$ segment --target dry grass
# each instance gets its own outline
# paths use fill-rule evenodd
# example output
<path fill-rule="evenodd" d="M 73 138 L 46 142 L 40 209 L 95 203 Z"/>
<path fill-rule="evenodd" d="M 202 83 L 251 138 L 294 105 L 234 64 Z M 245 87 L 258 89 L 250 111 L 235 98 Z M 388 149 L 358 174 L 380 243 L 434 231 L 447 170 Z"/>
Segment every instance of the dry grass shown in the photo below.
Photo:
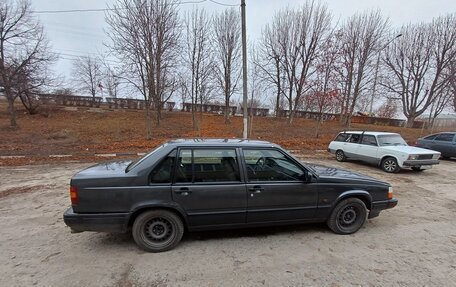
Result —
<path fill-rule="evenodd" d="M 230 124 L 225 124 L 223 115 L 204 114 L 200 132 L 192 129 L 191 113 L 175 112 L 164 113 L 161 126 L 154 127 L 152 140 L 145 140 L 145 117 L 143 111 L 132 111 L 124 110 L 96 112 L 90 111 L 70 111 L 59 109 L 47 110 L 46 114 L 28 115 L 22 110 L 18 110 L 18 123 L 20 127 L 17 131 L 8 128 L 9 121 L 5 105 L 0 104 L 0 155 L 30 154 L 37 156 L 45 156 L 53 154 L 74 154 L 78 155 L 98 153 L 144 152 L 170 139 L 177 138 L 203 137 L 218 138 L 242 137 L 242 117 L 233 117 Z M 285 119 L 269 118 L 257 118 L 253 119 L 252 139 L 259 139 L 271 141 L 279 144 L 288 149 L 301 150 L 324 150 L 337 133 L 345 129 L 337 122 L 326 122 L 322 125 L 319 138 L 315 138 L 316 121 L 297 118 L 290 127 Z M 380 126 L 355 124 L 350 129 L 361 130 L 392 131 L 401 133 L 406 140 L 411 144 L 420 136 L 427 132 L 420 129 L 414 129 Z"/>

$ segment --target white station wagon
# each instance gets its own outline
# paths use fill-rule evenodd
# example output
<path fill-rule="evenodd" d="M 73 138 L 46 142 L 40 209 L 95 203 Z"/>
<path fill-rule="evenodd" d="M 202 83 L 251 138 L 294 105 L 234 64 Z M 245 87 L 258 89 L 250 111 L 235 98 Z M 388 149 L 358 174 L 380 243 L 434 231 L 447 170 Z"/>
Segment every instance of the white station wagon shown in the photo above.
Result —
<path fill-rule="evenodd" d="M 347 131 L 339 133 L 337 137 L 329 144 L 328 151 L 336 155 L 336 160 L 340 161 L 344 161 L 348 159 L 360 160 L 366 162 L 378 165 L 386 172 L 392 173 L 400 171 L 403 168 L 410 168 L 416 171 L 420 171 L 431 168 L 432 165 L 439 164 L 440 152 L 430 150 L 411 146 L 408 146 L 404 139 L 398 133 L 356 131 Z"/>

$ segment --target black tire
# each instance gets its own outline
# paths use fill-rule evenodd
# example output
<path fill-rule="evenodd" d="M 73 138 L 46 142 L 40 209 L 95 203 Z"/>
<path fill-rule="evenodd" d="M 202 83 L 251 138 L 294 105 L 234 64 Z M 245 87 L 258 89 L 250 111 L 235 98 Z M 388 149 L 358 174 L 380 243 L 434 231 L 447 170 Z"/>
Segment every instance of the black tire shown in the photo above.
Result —
<path fill-rule="evenodd" d="M 381 165 L 382 170 L 389 173 L 395 173 L 399 172 L 400 168 L 398 164 L 396 159 L 393 157 L 387 157 L 382 160 Z"/>
<path fill-rule="evenodd" d="M 142 249 L 149 252 L 163 252 L 174 248 L 180 241 L 184 232 L 184 227 L 181 219 L 175 213 L 165 210 L 156 209 L 158 210 L 150 210 L 140 214 L 135 220 L 133 224 L 132 233 L 134 239 L 137 245 Z"/>
<path fill-rule="evenodd" d="M 421 172 L 425 170 L 420 167 L 412 167 L 411 169 L 414 171 Z"/>
<path fill-rule="evenodd" d="M 350 198 L 343 200 L 336 205 L 327 221 L 328 226 L 334 233 L 346 235 L 347 234 L 351 234 L 357 232 L 363 225 L 366 219 L 367 211 L 366 207 L 363 201 L 357 198 Z"/>
<path fill-rule="evenodd" d="M 336 158 L 337 161 L 342 162 L 346 161 L 347 158 L 346 157 L 343 151 L 341 150 L 337 150 L 335 154 Z"/>

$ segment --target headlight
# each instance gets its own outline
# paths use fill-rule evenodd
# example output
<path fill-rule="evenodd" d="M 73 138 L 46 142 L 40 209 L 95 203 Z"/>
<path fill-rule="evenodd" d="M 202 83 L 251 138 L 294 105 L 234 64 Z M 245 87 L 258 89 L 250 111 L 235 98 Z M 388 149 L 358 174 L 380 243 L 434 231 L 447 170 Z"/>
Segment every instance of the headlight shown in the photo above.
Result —
<path fill-rule="evenodd" d="M 389 186 L 388 193 L 388 199 L 392 199 L 393 197 L 393 187 L 391 186 Z"/>
<path fill-rule="evenodd" d="M 420 155 L 409 155 L 408 160 L 417 160 L 419 156 Z"/>

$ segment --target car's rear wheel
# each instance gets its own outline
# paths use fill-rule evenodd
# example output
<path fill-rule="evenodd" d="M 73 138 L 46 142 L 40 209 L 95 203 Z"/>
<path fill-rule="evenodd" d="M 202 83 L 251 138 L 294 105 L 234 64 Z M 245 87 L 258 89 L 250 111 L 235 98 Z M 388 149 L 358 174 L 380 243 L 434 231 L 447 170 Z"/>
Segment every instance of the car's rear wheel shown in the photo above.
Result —
<path fill-rule="evenodd" d="M 181 219 L 177 215 L 170 211 L 157 209 L 159 210 L 149 210 L 139 215 L 133 223 L 132 234 L 137 245 L 142 249 L 149 252 L 161 252 L 169 250 L 175 247 L 180 241 L 184 232 L 184 227 Z"/>
<path fill-rule="evenodd" d="M 346 161 L 346 157 L 343 151 L 341 150 L 337 150 L 335 154 L 336 158 L 337 161 L 341 162 Z"/>
<path fill-rule="evenodd" d="M 400 169 L 396 159 L 392 157 L 388 157 L 384 159 L 383 159 L 381 163 L 381 167 L 383 171 L 390 173 L 395 173 L 399 171 Z"/>
<path fill-rule="evenodd" d="M 348 198 L 338 203 L 332 212 L 328 220 L 327 219 L 327 224 L 332 231 L 338 234 L 350 234 L 354 233 L 360 229 L 363 225 L 365 221 L 367 213 L 366 207 L 363 201 L 357 198 Z"/>
<path fill-rule="evenodd" d="M 425 170 L 423 169 L 421 169 L 423 168 L 416 166 L 418 167 L 412 167 L 411 169 L 414 171 L 421 172 Z"/>

